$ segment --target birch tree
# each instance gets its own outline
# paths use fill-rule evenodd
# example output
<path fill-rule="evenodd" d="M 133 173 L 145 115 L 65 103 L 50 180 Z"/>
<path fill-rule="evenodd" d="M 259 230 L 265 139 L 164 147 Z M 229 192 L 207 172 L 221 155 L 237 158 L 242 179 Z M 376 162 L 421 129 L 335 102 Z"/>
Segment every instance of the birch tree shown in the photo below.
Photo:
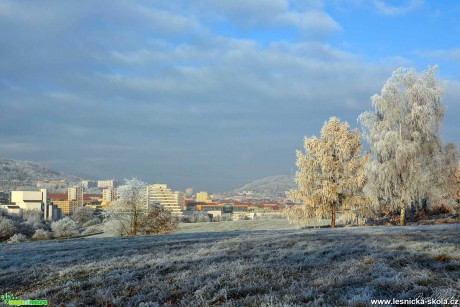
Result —
<path fill-rule="evenodd" d="M 457 203 L 457 207 L 458 221 L 460 224 L 460 164 L 457 164 L 455 175 L 455 183 L 453 191 L 454 196 Z"/>
<path fill-rule="evenodd" d="M 367 194 L 377 202 L 384 202 L 400 210 L 400 225 L 406 225 L 406 207 L 427 200 L 431 202 L 442 197 L 447 194 L 446 181 L 447 176 L 442 172 L 445 165 L 450 163 L 451 157 L 456 151 L 455 146 L 442 147 L 439 131 L 444 115 L 444 108 L 441 102 L 444 91 L 444 85 L 436 77 L 439 68 L 435 66 L 420 74 L 413 69 L 400 68 L 394 72 L 382 88 L 380 95 L 376 94 L 371 98 L 374 111 L 362 113 L 359 118 L 364 131 L 363 135 L 370 145 L 372 161 L 369 165 L 369 184 L 366 188 Z"/>
<path fill-rule="evenodd" d="M 331 218 L 331 227 L 335 227 L 337 210 L 357 208 L 355 207 L 364 205 L 366 201 L 360 192 L 366 180 L 364 167 L 368 160 L 368 155 L 360 155 L 361 147 L 360 135 L 357 129 L 351 130 L 347 122 L 341 122 L 337 117 L 332 117 L 324 125 L 321 131 L 321 137 L 304 138 L 304 145 L 305 153 L 298 149 L 296 164 L 298 168 L 295 180 L 299 188 L 286 193 L 290 199 L 302 204 L 288 210 L 287 216 L 292 222 L 310 218 L 322 219 Z"/>
<path fill-rule="evenodd" d="M 116 201 L 112 202 L 109 214 L 109 220 L 107 224 L 108 226 L 118 228 L 114 230 L 121 235 L 131 235 L 129 236 L 137 235 L 141 226 L 143 215 L 147 214 L 147 191 L 145 183 L 135 178 L 129 180 L 125 180 L 125 185 L 120 186 L 118 189 L 118 195 L 119 197 Z"/>

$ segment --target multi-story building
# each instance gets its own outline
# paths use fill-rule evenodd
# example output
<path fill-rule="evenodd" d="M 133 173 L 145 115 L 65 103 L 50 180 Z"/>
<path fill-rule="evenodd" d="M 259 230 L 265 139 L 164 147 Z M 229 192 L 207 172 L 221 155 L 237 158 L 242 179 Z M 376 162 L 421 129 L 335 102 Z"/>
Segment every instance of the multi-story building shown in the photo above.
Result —
<path fill-rule="evenodd" d="M 160 205 L 172 211 L 173 216 L 182 216 L 181 208 L 178 202 L 178 197 L 168 188 L 166 184 L 153 184 L 147 186 L 148 205 L 149 207 L 155 205 Z"/>
<path fill-rule="evenodd" d="M 70 215 L 79 207 L 81 207 L 77 201 L 73 200 L 53 200 L 52 202 L 53 204 L 61 209 L 63 215 Z"/>
<path fill-rule="evenodd" d="M 196 195 L 196 202 L 211 203 L 213 201 L 212 196 L 213 195 L 210 195 L 206 192 L 198 192 Z"/>
<path fill-rule="evenodd" d="M 46 189 L 42 189 L 39 191 L 11 191 L 11 203 L 15 206 L 11 208 L 17 213 L 18 211 L 22 216 L 22 212 L 27 210 L 40 211 L 43 219 L 51 221 L 57 220 L 61 218 L 62 211 L 56 206 L 51 202 L 49 201 L 48 194 Z M 8 210 L 8 207 L 5 208 Z"/>
<path fill-rule="evenodd" d="M 112 180 L 101 180 L 97 181 L 97 187 L 102 189 L 107 188 L 115 188 L 119 185 L 118 184 L 117 180 L 110 179 Z"/>
<path fill-rule="evenodd" d="M 81 183 L 82 187 L 85 189 L 93 188 L 97 187 L 97 185 L 96 181 L 92 180 L 83 180 Z"/>
<path fill-rule="evenodd" d="M 103 190 L 102 197 L 102 201 L 106 203 L 109 203 L 117 199 L 118 197 L 117 193 L 117 189 L 115 188 L 106 188 L 104 189 Z"/>
<path fill-rule="evenodd" d="M 54 187 L 64 187 L 66 184 L 65 180 L 38 180 L 36 184 L 37 188 Z"/>
<path fill-rule="evenodd" d="M 34 185 L 33 184 L 31 181 L 27 180 L 23 181 L 17 180 L 0 180 L 0 189 L 11 190 L 21 187 L 30 186 Z"/>
<path fill-rule="evenodd" d="M 71 201 L 76 201 L 78 205 L 79 206 L 83 206 L 83 188 L 81 187 L 70 187 L 72 188 L 68 188 L 68 200 Z"/>
<path fill-rule="evenodd" d="M 30 210 L 41 211 L 42 209 L 42 204 L 46 199 L 47 195 L 43 196 L 43 191 L 47 190 L 41 190 L 39 191 L 11 191 L 11 202 L 18 206 L 22 209 L 26 210 Z"/>

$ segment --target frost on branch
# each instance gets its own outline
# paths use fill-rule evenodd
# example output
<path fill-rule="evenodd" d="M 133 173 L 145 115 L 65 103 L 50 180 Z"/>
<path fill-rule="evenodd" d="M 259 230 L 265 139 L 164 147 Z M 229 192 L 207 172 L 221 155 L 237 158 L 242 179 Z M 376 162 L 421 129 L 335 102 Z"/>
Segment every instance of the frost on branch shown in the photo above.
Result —
<path fill-rule="evenodd" d="M 147 211 L 147 189 L 145 183 L 135 178 L 129 180 L 125 179 L 125 185 L 118 188 L 118 199 L 111 204 L 111 208 L 108 212 L 108 220 L 106 224 L 106 230 L 113 232 L 118 235 L 137 235 L 141 226 L 141 221 L 142 217 Z"/>
<path fill-rule="evenodd" d="M 369 183 L 366 187 L 366 194 L 376 202 L 384 203 L 394 209 L 400 209 L 400 225 L 405 225 L 406 206 L 418 207 L 441 200 L 449 195 L 448 183 L 452 168 L 456 163 L 457 151 L 451 143 L 443 148 L 439 132 L 445 111 L 441 102 L 444 92 L 444 85 L 435 77 L 439 67 L 435 66 L 420 74 L 413 69 L 401 68 L 395 71 L 382 88 L 381 94 L 372 96 L 373 112 L 365 112 L 358 116 L 364 131 L 363 135 L 370 145 L 372 161 L 369 165 Z"/>
<path fill-rule="evenodd" d="M 118 189 L 118 200 L 114 202 L 107 214 L 108 218 L 106 224 L 106 231 L 122 236 L 127 235 L 132 236 L 136 235 L 155 234 L 167 233 L 176 230 L 177 226 L 177 219 L 173 216 L 171 212 L 160 205 L 158 206 L 148 207 L 147 187 L 144 183 L 137 179 L 125 180 L 125 184 Z"/>
<path fill-rule="evenodd" d="M 79 227 L 77 223 L 68 217 L 64 217 L 63 219 L 56 221 L 51 224 L 51 228 L 54 232 L 54 236 L 58 238 L 77 236 L 79 235 Z"/>
<path fill-rule="evenodd" d="M 299 189 L 288 191 L 288 197 L 292 200 L 302 204 L 289 209 L 285 213 L 290 221 L 301 223 L 310 217 L 319 219 L 330 218 L 332 228 L 336 223 L 336 214 L 338 210 L 346 212 L 354 211 L 355 212 L 365 210 L 366 200 L 360 192 L 366 181 L 365 166 L 368 160 L 368 155 L 360 155 L 361 148 L 360 135 L 357 130 L 351 130 L 347 122 L 342 123 L 338 118 L 332 117 L 323 126 L 320 137 L 304 138 L 304 145 L 305 153 L 299 150 L 297 152 L 297 160 L 296 164 L 299 169 L 296 174 L 296 182 Z"/>

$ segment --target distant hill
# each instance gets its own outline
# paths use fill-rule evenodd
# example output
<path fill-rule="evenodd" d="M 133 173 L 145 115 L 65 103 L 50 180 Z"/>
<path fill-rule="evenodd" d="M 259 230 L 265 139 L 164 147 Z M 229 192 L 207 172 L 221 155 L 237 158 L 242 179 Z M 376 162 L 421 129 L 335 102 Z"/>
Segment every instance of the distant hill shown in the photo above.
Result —
<path fill-rule="evenodd" d="M 259 179 L 244 185 L 241 187 L 222 193 L 227 196 L 231 196 L 240 195 L 248 192 L 252 193 L 256 197 L 281 197 L 285 196 L 285 192 L 295 188 L 296 186 L 293 178 L 286 175 L 279 175 L 275 176 L 272 176 Z"/>
<path fill-rule="evenodd" d="M 77 176 L 69 175 L 49 168 L 39 163 L 30 161 L 16 160 L 8 159 L 4 158 L 0 158 L 0 180 L 18 180 L 22 181 L 29 180 L 60 180 L 64 179 L 68 182 L 76 182 L 81 180 L 81 178 Z"/>

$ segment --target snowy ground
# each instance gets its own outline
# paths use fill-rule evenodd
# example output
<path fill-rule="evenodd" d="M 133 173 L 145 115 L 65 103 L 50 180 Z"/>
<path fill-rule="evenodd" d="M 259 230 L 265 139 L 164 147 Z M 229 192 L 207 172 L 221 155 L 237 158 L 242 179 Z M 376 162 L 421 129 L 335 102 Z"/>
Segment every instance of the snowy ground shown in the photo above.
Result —
<path fill-rule="evenodd" d="M 51 304 L 102 306 L 137 306 L 143 302 L 151 305 L 194 306 L 218 305 L 233 306 L 321 305 L 328 306 L 370 306 L 370 299 L 408 299 L 418 295 L 460 298 L 460 225 L 437 225 L 412 227 L 381 227 L 295 230 L 268 230 L 184 233 L 171 235 L 122 238 L 84 238 L 59 241 L 49 241 L 0 245 L 0 288 L 3 293 L 10 292 L 21 298 L 48 299 Z"/>

